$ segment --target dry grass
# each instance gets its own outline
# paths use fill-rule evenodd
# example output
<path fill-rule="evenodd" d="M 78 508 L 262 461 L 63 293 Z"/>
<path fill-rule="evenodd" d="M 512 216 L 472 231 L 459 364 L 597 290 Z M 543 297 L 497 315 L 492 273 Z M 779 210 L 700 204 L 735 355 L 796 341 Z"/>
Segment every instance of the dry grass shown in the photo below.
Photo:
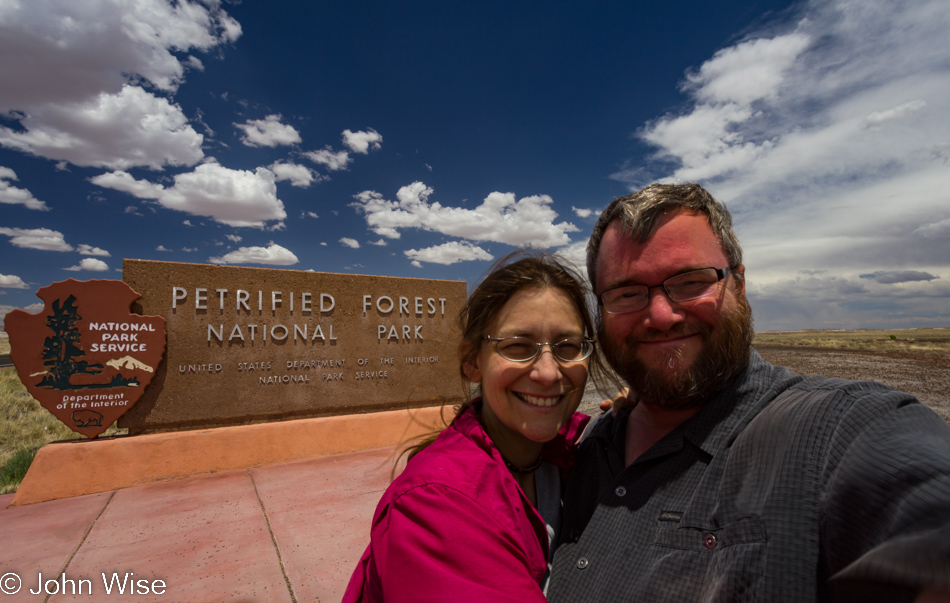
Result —
<path fill-rule="evenodd" d="M 772 345 L 792 347 L 806 347 L 894 352 L 930 353 L 950 355 L 950 328 L 921 328 L 919 329 L 879 330 L 814 330 L 757 332 L 753 343 L 759 345 Z"/>
<path fill-rule="evenodd" d="M 59 440 L 83 439 L 85 437 L 74 432 L 43 407 L 28 392 L 18 377 L 16 371 L 11 369 L 2 369 L 0 373 L 0 467 L 4 466 L 19 450 L 34 450 L 48 443 Z M 0 487 L 0 494 L 14 491 L 19 484 L 17 483 Z M 126 428 L 119 431 L 113 424 L 103 435 L 110 435 L 127 432 Z"/>

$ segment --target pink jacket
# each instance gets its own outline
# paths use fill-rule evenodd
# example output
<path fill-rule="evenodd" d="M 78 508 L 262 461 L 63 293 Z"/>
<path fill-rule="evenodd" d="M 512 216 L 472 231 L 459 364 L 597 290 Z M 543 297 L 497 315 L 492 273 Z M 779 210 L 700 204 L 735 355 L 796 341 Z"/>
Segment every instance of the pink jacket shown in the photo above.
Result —
<path fill-rule="evenodd" d="M 546 602 L 539 585 L 547 566 L 547 537 L 544 523 L 506 467 L 499 453 L 476 418 L 469 408 L 429 446 L 410 461 L 405 470 L 388 488 L 377 506 L 371 529 L 371 541 L 352 575 L 342 603 L 406 603 L 463 601 L 468 602 Z M 554 440 L 544 445 L 543 458 L 558 465 L 565 476 L 573 462 L 574 444 L 590 418 L 577 412 Z"/>

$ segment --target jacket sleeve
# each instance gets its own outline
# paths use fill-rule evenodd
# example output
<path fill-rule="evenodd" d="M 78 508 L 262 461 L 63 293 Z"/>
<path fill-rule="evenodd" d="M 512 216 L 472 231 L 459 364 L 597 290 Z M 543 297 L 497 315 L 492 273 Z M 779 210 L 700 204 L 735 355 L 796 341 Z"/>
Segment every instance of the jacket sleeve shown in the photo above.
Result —
<path fill-rule="evenodd" d="M 478 603 L 533 602 L 542 603 L 546 601 L 531 569 L 526 546 L 537 546 L 539 559 L 543 557 L 536 535 L 520 533 L 504 522 L 505 513 L 494 513 L 463 493 L 448 486 L 430 484 L 416 487 L 394 499 L 384 520 L 377 525 L 372 536 L 370 563 L 367 573 L 368 590 L 379 595 L 387 603 L 461 602 Z"/>
<path fill-rule="evenodd" d="M 827 543 L 825 557 L 834 573 L 832 587 L 839 600 L 886 601 L 910 600 L 919 589 L 934 588 L 950 589 L 950 427 L 935 413 L 908 395 L 896 391 L 862 397 L 849 417 L 838 426 L 838 436 L 832 440 L 833 471 L 827 484 L 822 533 Z M 881 398 L 890 398 L 884 405 Z"/>

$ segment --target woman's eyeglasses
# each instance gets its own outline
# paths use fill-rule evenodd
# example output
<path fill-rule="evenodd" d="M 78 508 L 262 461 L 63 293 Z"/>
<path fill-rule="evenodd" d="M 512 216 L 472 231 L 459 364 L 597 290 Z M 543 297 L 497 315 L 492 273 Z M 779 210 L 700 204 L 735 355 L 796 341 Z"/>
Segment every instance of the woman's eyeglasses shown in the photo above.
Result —
<path fill-rule="evenodd" d="M 525 337 L 517 337 L 499 338 L 484 336 L 484 340 L 496 342 L 496 351 L 504 359 L 515 362 L 525 362 L 533 360 L 541 354 L 543 346 L 549 346 L 554 357 L 558 360 L 566 363 L 582 361 L 589 357 L 594 349 L 594 340 L 587 338 L 570 338 L 555 342 L 539 343 Z"/>

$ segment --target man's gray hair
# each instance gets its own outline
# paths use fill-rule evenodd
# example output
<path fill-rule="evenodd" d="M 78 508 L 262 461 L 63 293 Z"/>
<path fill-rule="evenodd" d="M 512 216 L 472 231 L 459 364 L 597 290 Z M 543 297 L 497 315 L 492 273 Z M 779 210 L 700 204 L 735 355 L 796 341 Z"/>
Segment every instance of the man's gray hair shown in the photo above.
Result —
<path fill-rule="evenodd" d="M 742 249 L 733 228 L 731 215 L 727 208 L 698 184 L 652 184 L 635 193 L 614 199 L 602 213 L 594 228 L 587 247 L 587 269 L 592 288 L 596 292 L 596 271 L 601 243 L 605 232 L 614 220 L 620 220 L 625 234 L 638 243 L 643 244 L 655 233 L 661 217 L 667 213 L 681 208 L 705 215 L 732 268 L 742 264 Z M 741 283 L 741 275 L 734 273 L 737 283 Z"/>

